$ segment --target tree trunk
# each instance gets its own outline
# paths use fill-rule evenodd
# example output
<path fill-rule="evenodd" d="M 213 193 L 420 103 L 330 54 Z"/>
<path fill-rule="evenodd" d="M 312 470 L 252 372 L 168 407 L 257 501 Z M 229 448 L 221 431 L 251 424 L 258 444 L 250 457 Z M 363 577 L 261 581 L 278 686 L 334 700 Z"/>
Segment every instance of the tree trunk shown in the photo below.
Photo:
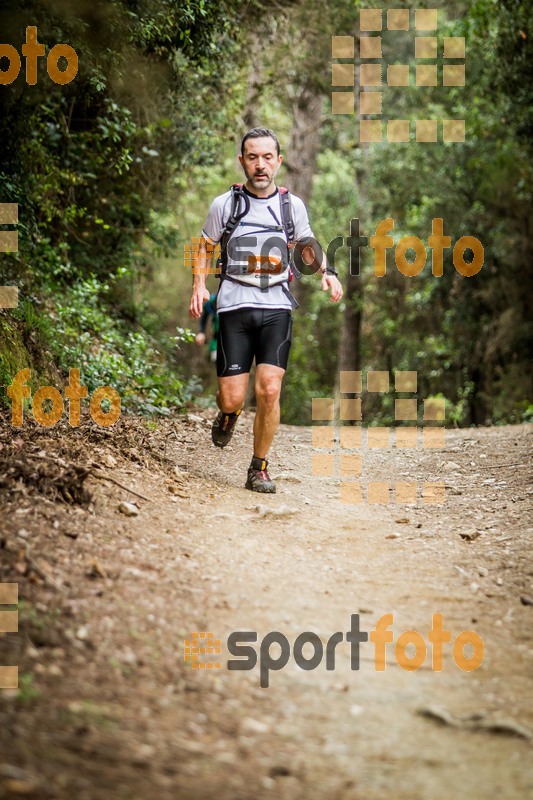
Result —
<path fill-rule="evenodd" d="M 353 275 L 349 272 L 346 279 L 344 296 L 345 308 L 342 320 L 341 334 L 339 342 L 338 365 L 336 388 L 336 395 L 339 396 L 340 371 L 357 371 L 361 369 L 361 328 L 362 324 L 363 292 L 362 265 L 360 265 L 361 276 Z M 358 213 L 361 227 L 361 218 L 366 216 L 365 210 L 367 205 L 366 198 L 365 173 L 356 171 L 354 185 L 359 207 Z M 361 149 L 366 149 L 368 145 L 360 144 Z M 357 94 L 359 87 L 355 86 L 355 90 Z M 357 117 L 353 121 L 357 126 Z"/>
<path fill-rule="evenodd" d="M 252 40 L 252 56 L 247 84 L 247 94 L 245 106 L 243 114 L 243 124 L 247 131 L 260 125 L 260 121 L 258 114 L 260 107 L 260 102 L 263 89 L 262 75 L 263 55 L 263 48 L 257 36 Z"/>
<path fill-rule="evenodd" d="M 287 171 L 287 188 L 296 195 L 302 198 L 307 206 L 309 203 L 312 191 L 312 183 L 320 142 L 320 130 L 322 118 L 322 95 L 317 93 L 310 86 L 303 86 L 297 95 L 293 103 L 293 125 L 284 163 Z M 309 285 L 314 276 L 307 276 L 302 279 L 293 281 L 290 289 L 300 304 L 304 304 L 310 292 Z"/>
<path fill-rule="evenodd" d="M 339 354 L 338 359 L 339 371 L 355 371 L 361 369 L 361 332 L 362 310 L 361 306 L 362 290 L 361 277 L 348 274 L 345 284 L 344 300 L 346 305 L 342 321 L 342 327 L 339 345 Z"/>
<path fill-rule="evenodd" d="M 322 118 L 322 95 L 317 95 L 309 86 L 304 86 L 298 94 L 293 103 L 293 125 L 285 161 L 288 187 L 295 194 L 299 196 L 308 204 L 311 196 L 312 188 L 312 181 L 316 165 L 316 160 L 319 149 L 319 137 Z"/>

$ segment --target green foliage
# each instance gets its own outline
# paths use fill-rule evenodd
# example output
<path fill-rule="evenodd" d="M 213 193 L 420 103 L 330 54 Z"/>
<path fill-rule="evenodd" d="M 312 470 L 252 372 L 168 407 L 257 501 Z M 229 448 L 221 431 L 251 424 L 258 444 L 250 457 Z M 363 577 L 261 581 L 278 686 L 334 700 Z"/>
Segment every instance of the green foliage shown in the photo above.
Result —
<path fill-rule="evenodd" d="M 18 371 L 29 366 L 29 355 L 26 349 L 20 332 L 16 327 L 9 323 L 5 316 L 0 313 L 0 386 L 6 386 L 10 384 L 13 377 Z M 3 402 L 5 402 L 5 396 L 3 396 Z"/>
<path fill-rule="evenodd" d="M 69 85 L 56 86 L 40 68 L 36 86 L 26 86 L 23 72 L 12 85 L 1 87 L 5 110 L 0 119 L 0 201 L 19 203 L 19 253 L 1 255 L 0 282 L 17 283 L 22 300 L 13 317 L 21 328 L 25 346 L 50 350 L 62 371 L 78 366 L 89 388 L 107 382 L 120 392 L 127 408 L 162 409 L 185 404 L 195 385 L 194 378 L 177 377 L 183 354 L 177 347 L 192 340 L 184 327 L 174 337 L 163 332 L 161 320 L 144 300 L 151 278 L 154 258 L 175 248 L 188 235 L 169 227 L 166 215 L 176 179 L 192 166 L 214 160 L 220 140 L 232 126 L 240 105 L 233 96 L 245 58 L 244 37 L 246 22 L 262 13 L 259 4 L 251 3 L 244 16 L 238 2 L 153 0 L 56 3 L 43 4 L 35 0 L 20 0 L 0 15 L 3 38 L 20 49 L 26 25 L 37 25 L 39 40 L 49 47 L 58 42 L 68 42 L 79 54 L 79 72 Z M 13 359 L 7 349 L 0 362 L 4 381 L 26 361 L 23 350 Z"/>
<path fill-rule="evenodd" d="M 525 54 L 531 46 L 530 25 L 525 3 L 496 3 L 489 1 L 455 9 L 459 22 L 446 22 L 446 9 L 440 9 L 439 37 L 451 35 L 467 37 L 467 85 L 444 93 L 442 86 L 422 95 L 417 87 L 389 92 L 383 104 L 395 118 L 466 118 L 467 138 L 462 144 L 382 144 L 351 148 L 348 138 L 345 154 L 349 167 L 365 190 L 365 199 L 355 215 L 362 219 L 364 234 L 371 235 L 380 221 L 391 216 L 395 221 L 393 236 L 396 243 L 405 235 L 416 235 L 427 245 L 428 257 L 425 269 L 416 277 L 406 278 L 397 271 L 392 250 L 388 254 L 386 277 L 376 278 L 373 272 L 373 253 L 367 250 L 361 282 L 364 295 L 361 364 L 383 369 L 417 369 L 419 378 L 418 396 L 445 395 L 451 423 L 519 422 L 527 413 L 527 399 L 531 393 L 528 364 L 531 342 L 528 302 L 531 292 L 528 250 L 529 212 L 533 179 L 531 148 L 522 133 L 529 126 L 526 93 L 531 93 L 531 80 L 523 71 Z M 431 255 L 427 243 L 434 217 L 444 219 L 444 233 L 452 237 L 452 247 L 461 236 L 474 236 L 484 244 L 485 262 L 481 272 L 470 278 L 462 277 L 453 267 L 451 249 L 445 250 L 443 278 L 431 275 Z M 395 57 L 402 64 L 412 59 L 411 42 L 403 53 L 400 39 Z M 504 80 L 517 81 L 521 74 L 522 86 L 513 99 Z M 341 121 L 334 147 L 347 138 Z M 506 53 L 501 52 L 504 40 L 509 45 Z M 376 406 L 375 413 L 387 417 Z"/>
<path fill-rule="evenodd" d="M 19 683 L 16 698 L 20 703 L 30 703 L 36 700 L 41 696 L 41 692 L 34 686 L 34 675 L 28 671 L 23 673 L 19 674 Z"/>
<path fill-rule="evenodd" d="M 178 378 L 175 373 L 176 352 L 180 344 L 191 341 L 193 337 L 189 330 L 181 330 L 173 337 L 161 334 L 156 339 L 148 333 L 145 326 L 135 330 L 122 319 L 113 317 L 105 303 L 111 290 L 109 285 L 101 283 L 93 277 L 69 287 L 60 299 L 56 296 L 49 313 L 50 344 L 58 364 L 66 373 L 71 367 L 80 369 L 82 379 L 91 392 L 100 385 L 111 385 L 120 395 L 123 404 L 128 408 L 144 412 L 167 412 L 170 407 L 181 407 L 190 399 L 194 385 Z"/>
<path fill-rule="evenodd" d="M 20 47 L 26 24 L 36 24 L 43 43 L 69 42 L 80 54 L 80 71 L 71 85 L 55 87 L 42 70 L 36 87 L 25 86 L 23 75 L 3 90 L 4 112 L 0 119 L 0 201 L 20 203 L 19 253 L 1 255 L 0 283 L 17 283 L 22 299 L 17 313 L 0 313 L 0 384 L 26 364 L 42 376 L 49 368 L 42 355 L 47 348 L 62 371 L 78 366 L 90 389 L 108 383 L 119 390 L 127 407 L 149 410 L 179 407 L 198 389 L 193 377 L 196 351 L 188 347 L 187 310 L 191 276 L 183 268 L 182 245 L 200 232 L 210 200 L 236 179 L 234 147 L 247 119 L 274 127 L 288 146 L 299 101 L 330 93 L 331 35 L 353 31 L 359 5 L 336 2 L 239 3 L 234 0 L 105 0 L 100 3 L 21 0 L 0 16 L 3 39 Z M 429 261 L 421 275 L 408 279 L 397 271 L 391 251 L 385 278 L 375 278 L 369 252 L 356 291 L 338 307 L 331 304 L 314 277 L 304 277 L 302 308 L 295 315 L 293 348 L 283 396 L 284 421 L 308 424 L 311 397 L 330 395 L 337 382 L 337 355 L 352 308 L 362 310 L 361 363 L 365 368 L 418 370 L 420 396 L 446 396 L 449 424 L 519 421 L 530 417 L 528 365 L 531 343 L 528 272 L 532 169 L 531 12 L 524 0 L 455 2 L 439 4 L 439 47 L 445 35 L 467 37 L 467 82 L 466 87 L 384 88 L 384 108 L 397 118 L 465 118 L 468 138 L 464 144 L 359 144 L 354 117 L 331 116 L 328 98 L 320 125 L 321 143 L 309 206 L 314 233 L 325 247 L 335 236 L 348 234 L 350 218 L 360 218 L 363 232 L 370 236 L 381 218 L 395 219 L 394 239 L 414 234 L 427 243 L 433 218 L 442 217 L 448 236 L 475 235 L 485 246 L 485 264 L 479 275 L 465 279 L 454 270 L 447 250 L 443 278 L 432 277 Z M 383 45 L 397 63 L 413 63 L 412 35 L 383 32 Z M 369 398 L 368 417 L 389 423 L 393 407 Z M 300 167 L 296 147 L 280 179 L 290 186 Z M 346 284 L 348 265 L 345 247 L 335 261 Z"/>

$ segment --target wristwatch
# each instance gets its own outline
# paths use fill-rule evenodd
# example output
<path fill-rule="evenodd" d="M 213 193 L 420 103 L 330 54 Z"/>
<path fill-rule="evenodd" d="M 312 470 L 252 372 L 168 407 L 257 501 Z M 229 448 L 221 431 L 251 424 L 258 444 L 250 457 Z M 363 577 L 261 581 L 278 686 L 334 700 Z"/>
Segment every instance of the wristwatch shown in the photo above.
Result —
<path fill-rule="evenodd" d="M 325 269 L 321 270 L 322 274 L 327 274 L 332 275 L 338 277 L 338 273 L 334 267 L 330 265 L 328 265 Z"/>

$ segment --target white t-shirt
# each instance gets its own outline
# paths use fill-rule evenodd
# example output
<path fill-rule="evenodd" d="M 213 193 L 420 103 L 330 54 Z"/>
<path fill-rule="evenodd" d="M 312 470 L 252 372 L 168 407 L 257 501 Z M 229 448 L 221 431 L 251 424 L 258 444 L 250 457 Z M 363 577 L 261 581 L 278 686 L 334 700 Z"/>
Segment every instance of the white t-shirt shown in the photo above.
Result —
<path fill-rule="evenodd" d="M 260 256 L 263 244 L 268 237 L 279 237 L 286 243 L 287 238 L 283 229 L 279 232 L 255 227 L 256 224 L 270 226 L 282 226 L 282 218 L 280 196 L 278 189 L 266 198 L 259 198 L 244 189 L 250 202 L 249 211 L 242 220 L 246 225 L 238 225 L 231 234 L 228 246 L 228 274 L 238 274 L 240 267 L 245 273 L 248 268 L 248 253 Z M 217 300 L 217 313 L 248 307 L 257 308 L 264 307 L 284 309 L 292 309 L 290 300 L 284 292 L 282 287 L 288 288 L 286 283 L 272 285 L 266 290 L 256 286 L 243 284 L 228 280 L 222 280 Z M 207 240 L 216 244 L 220 242 L 225 225 L 231 211 L 231 189 L 229 191 L 215 198 L 210 208 L 202 233 Z M 308 238 L 313 236 L 306 207 L 302 199 L 290 193 L 296 240 Z M 240 237 L 255 237 L 255 243 L 245 242 L 241 245 L 236 241 Z M 272 256 L 282 256 L 281 249 L 272 247 L 270 252 Z M 232 246 L 231 239 L 235 239 Z"/>

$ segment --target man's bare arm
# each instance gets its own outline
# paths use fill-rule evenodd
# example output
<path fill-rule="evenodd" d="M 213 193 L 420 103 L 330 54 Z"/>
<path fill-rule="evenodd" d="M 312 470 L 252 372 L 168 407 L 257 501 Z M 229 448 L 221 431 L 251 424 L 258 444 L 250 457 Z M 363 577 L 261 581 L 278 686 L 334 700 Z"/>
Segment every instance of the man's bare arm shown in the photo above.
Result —
<path fill-rule="evenodd" d="M 331 302 L 339 302 L 343 295 L 343 288 L 337 276 L 333 271 L 328 272 L 328 264 L 326 254 L 323 250 L 322 255 L 322 261 L 320 267 L 317 271 L 321 278 L 321 283 L 323 291 L 331 291 Z M 302 253 L 302 257 L 306 264 L 310 265 L 314 263 L 317 257 L 313 246 L 303 247 Z"/>
<path fill-rule="evenodd" d="M 193 257 L 193 287 L 189 310 L 190 317 L 198 318 L 202 315 L 203 305 L 205 300 L 209 300 L 210 294 L 206 287 L 206 278 L 209 270 L 210 262 L 208 258 L 208 242 L 204 237 L 200 237 L 197 252 Z"/>

